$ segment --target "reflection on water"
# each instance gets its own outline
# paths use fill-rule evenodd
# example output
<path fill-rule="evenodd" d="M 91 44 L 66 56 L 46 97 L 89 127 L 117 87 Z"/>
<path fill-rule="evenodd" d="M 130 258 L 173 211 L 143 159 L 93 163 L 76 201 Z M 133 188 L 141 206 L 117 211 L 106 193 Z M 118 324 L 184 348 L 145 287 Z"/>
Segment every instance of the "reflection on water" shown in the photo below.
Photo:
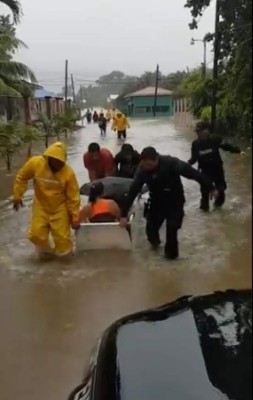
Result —
<path fill-rule="evenodd" d="M 184 180 L 187 201 L 184 225 L 180 234 L 181 250 L 180 260 L 176 262 L 164 261 L 162 252 L 155 254 L 148 247 L 144 233 L 145 222 L 142 216 L 142 205 L 138 205 L 134 233 L 134 252 L 88 252 L 65 262 L 54 260 L 43 262 L 37 259 L 32 247 L 25 239 L 31 208 L 31 191 L 27 193 L 24 208 L 18 213 L 13 213 L 10 200 L 0 204 L 0 287 L 1 343 L 5 345 L 1 349 L 0 384 L 1 400 L 9 400 L 19 394 L 20 398 L 56 400 L 65 398 L 70 389 L 78 382 L 91 348 L 102 331 L 116 318 L 140 309 L 158 305 L 187 294 L 196 294 L 229 288 L 250 287 L 251 280 L 251 172 L 249 155 L 244 159 L 226 153 L 225 158 L 228 184 L 228 200 L 223 210 L 204 215 L 198 210 L 199 200 L 199 189 L 197 184 Z M 134 121 L 128 140 L 139 150 L 148 145 L 153 145 L 163 154 L 169 153 L 184 160 L 189 159 L 190 139 L 168 122 L 151 121 Z M 88 175 L 83 166 L 82 155 L 91 141 L 98 141 L 116 153 L 121 148 L 113 132 L 108 132 L 108 138 L 100 140 L 96 126 L 90 126 L 72 136 L 69 147 L 69 162 L 76 171 L 80 185 L 86 181 Z"/>

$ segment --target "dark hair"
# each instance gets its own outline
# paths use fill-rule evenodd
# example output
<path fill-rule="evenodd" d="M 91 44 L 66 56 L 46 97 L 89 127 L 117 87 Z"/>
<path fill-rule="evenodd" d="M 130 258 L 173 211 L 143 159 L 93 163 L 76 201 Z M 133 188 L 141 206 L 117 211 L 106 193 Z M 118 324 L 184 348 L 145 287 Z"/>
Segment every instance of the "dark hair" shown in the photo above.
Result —
<path fill-rule="evenodd" d="M 88 152 L 92 153 L 96 153 L 100 151 L 100 147 L 98 143 L 91 143 L 88 147 Z"/>
<path fill-rule="evenodd" d="M 198 133 L 204 130 L 209 130 L 211 133 L 211 123 L 207 121 L 201 121 L 196 124 L 196 128 L 195 129 L 196 133 Z"/>
<path fill-rule="evenodd" d="M 96 202 L 99 197 L 101 197 L 104 191 L 104 186 L 102 182 L 96 182 L 91 185 L 89 196 L 89 202 L 93 204 Z"/>
<path fill-rule="evenodd" d="M 158 155 L 158 154 L 155 148 L 151 147 L 146 147 L 146 149 L 145 147 L 141 153 L 141 160 L 150 160 L 155 161 L 157 159 Z"/>
<path fill-rule="evenodd" d="M 134 149 L 132 145 L 130 144 L 123 144 L 121 150 L 124 154 L 132 154 L 134 151 Z"/>

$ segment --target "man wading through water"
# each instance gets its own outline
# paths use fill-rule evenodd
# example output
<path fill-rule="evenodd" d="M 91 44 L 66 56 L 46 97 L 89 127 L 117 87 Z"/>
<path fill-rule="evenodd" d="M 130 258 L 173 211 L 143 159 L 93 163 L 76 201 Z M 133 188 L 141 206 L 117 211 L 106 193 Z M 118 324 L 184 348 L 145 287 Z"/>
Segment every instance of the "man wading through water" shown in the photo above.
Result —
<path fill-rule="evenodd" d="M 160 241 L 159 230 L 166 219 L 166 234 L 165 257 L 169 259 L 177 259 L 179 255 L 178 234 L 178 230 L 182 227 L 185 199 L 181 176 L 196 181 L 207 190 L 210 195 L 217 197 L 218 193 L 215 191 L 211 180 L 197 171 L 188 164 L 176 158 L 169 156 L 162 156 L 157 153 L 155 149 L 151 147 L 147 147 L 142 151 L 140 168 L 131 187 L 122 211 L 121 227 L 127 227 L 127 215 L 135 199 L 145 183 L 148 187 L 150 192 L 150 199 L 146 209 L 145 216 L 147 220 L 146 229 L 147 239 L 155 250 L 160 246 Z"/>
<path fill-rule="evenodd" d="M 225 201 L 225 193 L 227 186 L 224 173 L 223 162 L 220 154 L 219 149 L 237 154 L 245 154 L 241 152 L 240 148 L 224 142 L 222 137 L 215 135 L 211 135 L 211 127 L 209 122 L 199 122 L 196 126 L 196 131 L 198 138 L 192 143 L 191 158 L 188 162 L 191 166 L 192 165 L 198 162 L 198 170 L 210 178 L 218 191 L 219 195 L 215 201 L 214 206 L 217 208 L 221 207 Z M 209 193 L 206 187 L 201 185 L 201 199 L 200 208 L 204 211 L 209 212 Z"/>

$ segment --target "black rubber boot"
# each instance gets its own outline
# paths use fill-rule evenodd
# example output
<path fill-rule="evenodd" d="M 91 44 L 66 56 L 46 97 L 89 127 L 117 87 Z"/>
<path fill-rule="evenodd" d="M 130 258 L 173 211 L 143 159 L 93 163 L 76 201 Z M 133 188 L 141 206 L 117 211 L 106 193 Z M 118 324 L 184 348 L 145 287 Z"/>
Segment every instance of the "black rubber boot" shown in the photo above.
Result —
<path fill-rule="evenodd" d="M 200 210 L 204 211 L 205 212 L 209 212 L 210 210 L 209 199 L 207 199 L 204 197 L 202 197 L 200 203 Z"/>
<path fill-rule="evenodd" d="M 176 229 L 168 229 L 167 232 L 167 242 L 165 246 L 165 258 L 171 260 L 176 260 L 179 256 L 179 251 L 178 234 L 178 230 Z"/>

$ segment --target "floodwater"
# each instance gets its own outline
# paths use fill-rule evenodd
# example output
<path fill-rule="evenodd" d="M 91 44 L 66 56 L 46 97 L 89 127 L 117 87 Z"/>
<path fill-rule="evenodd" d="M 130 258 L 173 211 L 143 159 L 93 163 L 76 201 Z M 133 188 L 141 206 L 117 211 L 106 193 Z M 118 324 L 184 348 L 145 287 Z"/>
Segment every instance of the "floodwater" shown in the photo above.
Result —
<path fill-rule="evenodd" d="M 141 208 L 137 212 L 133 254 L 117 252 L 104 254 L 100 252 L 82 254 L 67 263 L 56 261 L 44 262 L 37 260 L 32 247 L 25 239 L 27 225 L 29 221 L 32 191 L 28 191 L 25 201 L 25 206 L 18 214 L 13 212 L 9 201 L 2 202 L 0 211 L 0 400 L 10 400 L 17 398 L 24 400 L 65 400 L 72 389 L 80 382 L 91 351 L 103 330 L 116 319 L 130 313 L 169 302 L 184 295 L 208 293 L 217 290 L 251 287 L 251 159 L 248 153 L 244 159 L 237 155 L 224 154 L 228 185 L 228 200 L 223 210 L 204 215 L 199 210 L 199 189 L 196 183 L 184 180 L 187 201 L 184 225 L 180 235 L 181 249 L 180 261 L 172 262 L 164 261 L 162 254 L 153 254 L 146 243 Z M 192 136 L 175 127 L 171 121 L 133 121 L 128 140 L 139 150 L 148 145 L 153 145 L 163 154 L 169 153 L 184 160 L 188 159 Z M 97 127 L 92 125 L 72 135 L 69 147 L 69 161 L 76 171 L 80 184 L 85 183 L 87 175 L 83 167 L 82 156 L 89 142 L 100 140 Z M 113 132 L 108 132 L 108 137 L 102 143 L 115 153 L 120 149 Z"/>

